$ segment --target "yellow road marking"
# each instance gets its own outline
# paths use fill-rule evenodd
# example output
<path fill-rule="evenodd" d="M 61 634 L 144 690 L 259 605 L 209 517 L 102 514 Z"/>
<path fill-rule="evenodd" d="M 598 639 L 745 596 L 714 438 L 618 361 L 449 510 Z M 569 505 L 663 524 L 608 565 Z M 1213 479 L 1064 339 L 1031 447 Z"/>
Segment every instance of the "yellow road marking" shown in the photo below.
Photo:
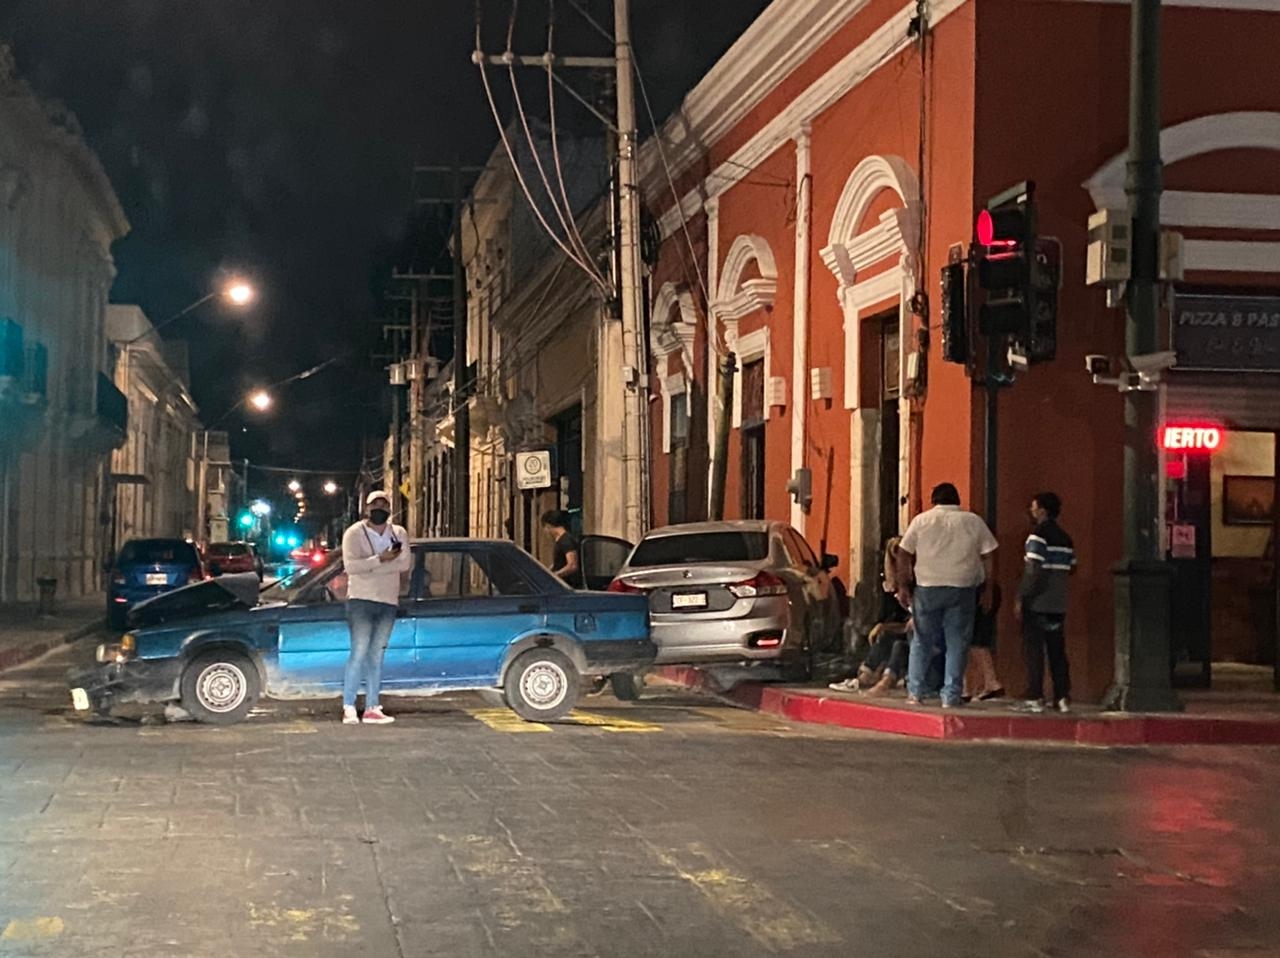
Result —
<path fill-rule="evenodd" d="M 493 709 L 472 709 L 467 711 L 469 715 L 496 731 L 516 733 L 535 732 L 548 732 L 552 730 L 550 726 L 545 724 L 525 721 L 509 709 L 503 708 Z"/>
<path fill-rule="evenodd" d="M 775 895 L 763 883 L 735 873 L 716 860 L 705 846 L 696 843 L 679 850 L 655 850 L 660 861 L 692 885 L 727 919 L 740 927 L 752 938 L 768 949 L 784 951 L 815 944 L 835 944 L 841 941 L 840 936 L 818 919 Z"/>
<path fill-rule="evenodd" d="M 9 922 L 0 936 L 0 939 L 12 941 L 29 941 L 56 937 L 62 934 L 64 927 L 63 920 L 59 917 L 39 917 L 32 919 L 14 919 Z"/>
<path fill-rule="evenodd" d="M 577 724 L 599 727 L 612 732 L 626 732 L 645 733 L 662 731 L 662 726 L 653 723 L 623 718 L 609 713 L 602 714 L 575 710 L 570 713 L 569 718 Z"/>

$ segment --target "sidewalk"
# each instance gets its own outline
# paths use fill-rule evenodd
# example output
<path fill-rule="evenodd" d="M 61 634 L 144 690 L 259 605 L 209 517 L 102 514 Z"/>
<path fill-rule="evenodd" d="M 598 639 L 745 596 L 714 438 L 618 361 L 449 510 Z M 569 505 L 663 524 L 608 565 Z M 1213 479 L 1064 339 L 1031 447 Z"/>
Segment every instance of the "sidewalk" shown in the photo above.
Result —
<path fill-rule="evenodd" d="M 36 658 L 53 648 L 91 633 L 105 624 L 105 598 L 98 596 L 60 600 L 55 603 L 55 614 L 48 617 L 37 617 L 34 603 L 20 603 L 0 606 L 0 673 Z"/>
<path fill-rule="evenodd" d="M 1052 742 L 1102 746 L 1201 744 L 1280 745 L 1280 694 L 1182 693 L 1186 711 L 1178 714 L 1134 714 L 1104 713 L 1095 706 L 1077 706 L 1071 714 L 1023 714 L 1012 711 L 1009 698 L 948 711 L 936 706 L 908 707 L 903 696 L 870 699 L 857 693 L 838 693 L 828 689 L 744 681 L 722 689 L 712 674 L 690 667 L 666 667 L 655 670 L 660 677 L 688 689 L 709 693 L 739 706 L 798 721 L 948 741 Z"/>

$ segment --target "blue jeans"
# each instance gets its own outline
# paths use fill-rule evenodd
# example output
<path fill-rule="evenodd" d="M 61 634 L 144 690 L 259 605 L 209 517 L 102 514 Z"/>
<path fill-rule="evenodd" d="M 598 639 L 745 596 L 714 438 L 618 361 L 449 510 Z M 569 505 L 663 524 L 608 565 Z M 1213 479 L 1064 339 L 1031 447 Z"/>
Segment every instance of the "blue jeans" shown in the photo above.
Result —
<path fill-rule="evenodd" d="M 397 617 L 397 607 L 383 603 L 357 599 L 347 601 L 347 617 L 351 638 L 350 652 L 344 675 L 343 706 L 354 706 L 362 680 L 366 683 L 365 709 L 378 708 L 383 658 Z"/>
<path fill-rule="evenodd" d="M 944 650 L 945 659 L 942 698 L 944 704 L 958 704 L 961 700 L 969 647 L 972 640 L 976 610 L 976 591 L 970 588 L 936 587 L 918 587 L 914 593 L 912 607 L 914 633 L 910 653 L 908 673 L 908 693 L 922 699 L 927 693 L 926 674 L 930 660 L 937 649 Z"/>

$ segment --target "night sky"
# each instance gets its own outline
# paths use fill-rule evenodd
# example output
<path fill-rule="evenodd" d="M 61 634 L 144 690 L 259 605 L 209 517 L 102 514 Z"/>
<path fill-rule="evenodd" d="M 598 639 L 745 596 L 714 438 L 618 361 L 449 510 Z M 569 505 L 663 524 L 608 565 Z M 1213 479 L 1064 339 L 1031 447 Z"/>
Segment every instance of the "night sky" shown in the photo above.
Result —
<path fill-rule="evenodd" d="M 476 12 L 470 0 L 310 0 L 298 4 L 257 0 L 8 0 L 0 6 L 0 41 L 12 46 L 20 72 L 40 95 L 61 100 L 77 114 L 114 184 L 134 230 L 115 250 L 119 272 L 112 300 L 139 303 L 158 324 L 208 291 L 221 275 L 242 270 L 262 291 L 258 304 L 242 314 L 211 304 L 176 322 L 166 333 L 191 342 L 193 392 L 207 423 L 217 421 L 253 386 L 274 383 L 335 355 L 346 358 L 313 378 L 278 389 L 276 409 L 266 418 L 237 413 L 226 419 L 236 456 L 281 466 L 352 471 L 359 465 L 362 436 L 384 434 L 388 403 L 384 373 L 369 364 L 384 277 L 402 249 L 412 198 L 411 167 L 414 162 L 484 162 L 497 138 L 471 54 Z M 765 0 L 632 0 L 636 49 L 660 119 L 766 5 Z M 557 6 L 558 52 L 609 53 L 601 40 L 563 0 Z M 521 4 L 516 49 L 541 53 L 548 0 Z M 485 0 L 485 45 L 495 53 L 504 47 L 511 0 Z M 545 79 L 539 75 L 525 106 L 545 114 Z M 612 21 L 609 0 L 583 0 L 604 24 Z M 558 99 L 556 108 L 572 119 L 569 103 Z"/>

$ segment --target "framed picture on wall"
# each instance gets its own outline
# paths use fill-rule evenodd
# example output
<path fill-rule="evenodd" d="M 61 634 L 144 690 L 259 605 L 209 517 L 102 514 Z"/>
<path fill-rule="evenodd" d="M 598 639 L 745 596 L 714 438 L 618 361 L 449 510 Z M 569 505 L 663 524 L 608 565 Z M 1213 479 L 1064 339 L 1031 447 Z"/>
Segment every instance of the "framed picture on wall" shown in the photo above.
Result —
<path fill-rule="evenodd" d="M 1225 475 L 1223 479 L 1223 522 L 1227 525 L 1272 525 L 1275 517 L 1275 477 L 1241 476 Z"/>

